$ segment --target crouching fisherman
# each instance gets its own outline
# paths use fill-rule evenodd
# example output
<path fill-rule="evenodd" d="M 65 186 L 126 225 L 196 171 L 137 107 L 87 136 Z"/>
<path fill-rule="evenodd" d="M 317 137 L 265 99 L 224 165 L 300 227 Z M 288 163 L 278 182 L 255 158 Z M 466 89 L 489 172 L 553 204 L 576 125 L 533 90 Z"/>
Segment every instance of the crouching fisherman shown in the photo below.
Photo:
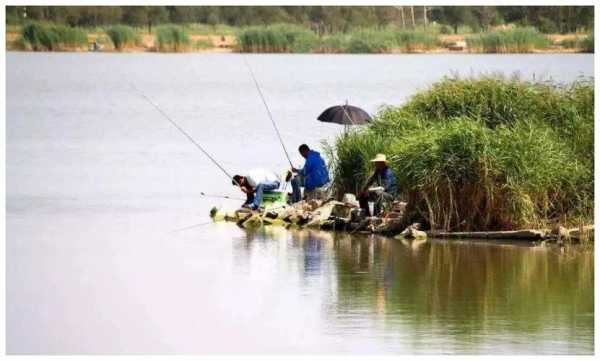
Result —
<path fill-rule="evenodd" d="M 292 171 L 303 177 L 304 181 L 304 199 L 308 200 L 315 199 L 319 199 L 323 198 L 323 193 L 321 188 L 329 182 L 329 173 L 325 162 L 319 152 L 310 149 L 306 144 L 301 144 L 298 150 L 302 157 L 306 159 L 305 163 L 303 168 L 299 169 L 292 167 Z M 298 202 L 302 199 L 300 187 L 300 180 L 298 176 L 296 176 L 291 179 L 292 191 L 292 202 L 294 203 Z"/>
<path fill-rule="evenodd" d="M 280 187 L 280 178 L 276 173 L 262 168 L 255 168 L 248 171 L 246 175 L 233 175 L 232 185 L 239 186 L 242 192 L 246 193 L 246 202 L 241 206 L 255 210 L 259 208 L 263 198 L 263 192 L 275 190 Z"/>
<path fill-rule="evenodd" d="M 375 158 L 371 160 L 375 168 L 374 174 L 369 178 L 365 186 L 359 196 L 359 201 L 360 207 L 364 209 L 367 215 L 372 216 L 376 216 L 380 214 L 385 203 L 390 204 L 394 199 L 397 196 L 398 190 L 396 177 L 392 169 L 388 166 L 385 154 L 377 154 Z M 373 212 L 370 211 L 369 206 L 369 202 L 374 202 Z M 375 187 L 370 187 L 375 184 Z"/>

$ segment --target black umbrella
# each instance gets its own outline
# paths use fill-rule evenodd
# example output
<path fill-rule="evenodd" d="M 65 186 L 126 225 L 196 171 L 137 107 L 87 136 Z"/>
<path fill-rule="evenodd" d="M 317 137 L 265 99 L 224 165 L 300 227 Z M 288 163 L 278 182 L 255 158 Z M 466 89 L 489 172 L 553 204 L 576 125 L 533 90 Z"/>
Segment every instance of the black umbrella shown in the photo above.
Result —
<path fill-rule="evenodd" d="M 368 113 L 362 109 L 357 107 L 346 104 L 347 105 L 339 105 L 333 106 L 328 108 L 319 115 L 317 119 L 323 122 L 328 122 L 340 124 L 348 126 L 353 125 L 360 125 L 365 124 L 371 121 L 372 119 Z"/>

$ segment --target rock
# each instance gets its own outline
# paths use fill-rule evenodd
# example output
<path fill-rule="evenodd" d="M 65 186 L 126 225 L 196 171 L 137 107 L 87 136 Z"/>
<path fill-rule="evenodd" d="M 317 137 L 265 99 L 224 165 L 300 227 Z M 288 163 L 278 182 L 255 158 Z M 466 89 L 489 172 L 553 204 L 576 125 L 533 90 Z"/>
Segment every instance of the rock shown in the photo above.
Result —
<path fill-rule="evenodd" d="M 337 217 L 343 219 L 347 222 L 350 222 L 352 215 L 351 213 L 354 208 L 342 203 L 343 204 L 335 204 L 331 212 L 331 216 Z"/>
<path fill-rule="evenodd" d="M 419 230 L 418 228 L 420 228 L 420 224 L 416 223 L 414 224 L 409 226 L 397 236 L 395 237 L 402 239 L 402 238 L 409 239 L 426 239 L 428 235 L 424 232 Z"/>
<path fill-rule="evenodd" d="M 447 46 L 448 49 L 454 51 L 461 51 L 465 49 L 466 47 L 467 46 L 465 41 L 456 41 L 449 43 Z"/>
<path fill-rule="evenodd" d="M 342 199 L 342 202 L 346 204 L 346 205 L 354 208 L 359 207 L 359 203 L 357 200 L 355 195 L 350 193 L 345 193 Z"/>
<path fill-rule="evenodd" d="M 389 234 L 394 234 L 399 232 L 403 228 L 404 222 L 402 218 L 386 218 L 382 219 L 382 223 L 374 228 L 374 233 Z"/>
<path fill-rule="evenodd" d="M 343 205 L 343 203 L 331 200 L 326 202 L 320 207 L 316 209 L 312 212 L 312 219 L 305 225 L 308 227 L 318 227 L 324 221 L 328 220 L 333 210 L 336 205 Z"/>
<path fill-rule="evenodd" d="M 566 241 L 570 240 L 570 237 L 568 229 L 562 226 L 557 224 L 551 231 L 550 234 L 556 237 L 556 241 L 560 244 L 564 243 Z"/>
<path fill-rule="evenodd" d="M 308 210 L 314 210 L 318 208 L 319 208 L 322 204 L 324 202 L 319 199 L 312 199 L 308 201 L 307 200 L 308 206 Z"/>
<path fill-rule="evenodd" d="M 259 213 L 254 213 L 249 217 L 241 223 L 241 226 L 246 229 L 257 228 L 263 225 L 263 220 Z"/>
<path fill-rule="evenodd" d="M 580 242 L 589 240 L 593 241 L 594 239 L 594 225 L 586 225 L 588 226 L 583 226 L 579 228 L 577 228 L 569 229 L 568 232 L 569 236 L 572 240 Z"/>
<path fill-rule="evenodd" d="M 265 225 L 284 226 L 285 224 L 285 223 L 282 219 L 274 218 L 263 218 L 262 220 Z"/>
<path fill-rule="evenodd" d="M 446 238 L 463 238 L 496 239 L 504 239 L 527 240 L 538 240 L 546 237 L 546 232 L 543 230 L 517 230 L 515 231 L 501 231 L 479 232 L 454 232 L 434 231 L 430 231 L 429 234 L 431 237 Z"/>
<path fill-rule="evenodd" d="M 361 208 L 353 208 L 351 212 L 351 221 L 354 222 L 359 222 L 363 221 L 366 217 L 366 212 Z"/>

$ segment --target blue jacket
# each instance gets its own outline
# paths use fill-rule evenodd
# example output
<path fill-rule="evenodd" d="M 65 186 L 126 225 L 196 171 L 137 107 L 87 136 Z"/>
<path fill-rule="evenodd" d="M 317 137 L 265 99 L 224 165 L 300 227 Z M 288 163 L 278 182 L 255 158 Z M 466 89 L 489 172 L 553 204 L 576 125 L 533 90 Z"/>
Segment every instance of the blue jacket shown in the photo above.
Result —
<path fill-rule="evenodd" d="M 324 160 L 318 151 L 310 150 L 305 162 L 304 167 L 298 171 L 300 175 L 304 176 L 304 185 L 306 190 L 312 190 L 316 188 L 321 187 L 328 183 L 330 179 L 328 171 L 326 164 Z"/>

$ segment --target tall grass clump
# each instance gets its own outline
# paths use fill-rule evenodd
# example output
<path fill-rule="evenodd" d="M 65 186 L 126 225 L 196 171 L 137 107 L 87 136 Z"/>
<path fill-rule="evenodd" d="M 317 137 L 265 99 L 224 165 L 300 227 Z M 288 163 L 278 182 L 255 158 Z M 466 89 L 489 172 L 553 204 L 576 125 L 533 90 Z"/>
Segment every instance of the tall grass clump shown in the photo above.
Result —
<path fill-rule="evenodd" d="M 212 40 L 210 39 L 200 39 L 196 41 L 195 44 L 196 49 L 209 49 L 214 47 L 214 44 Z"/>
<path fill-rule="evenodd" d="M 38 23 L 27 23 L 22 29 L 22 38 L 24 43 L 29 45 L 33 51 L 47 50 L 51 51 L 56 50 L 64 50 L 70 48 L 87 47 L 87 34 L 82 28 L 73 28 L 65 26 L 53 25 L 49 25 Z"/>
<path fill-rule="evenodd" d="M 408 201 L 408 220 L 423 222 L 433 228 L 451 230 L 477 230 L 508 229 L 545 225 L 557 219 L 593 219 L 593 83 L 582 80 L 569 85 L 527 82 L 516 78 L 509 79 L 497 76 L 487 76 L 475 79 L 447 78 L 413 97 L 404 106 L 382 108 L 369 126 L 340 136 L 329 150 L 333 168 L 333 186 L 338 194 L 358 191 L 371 171 L 369 160 L 377 153 L 385 153 L 396 173 L 403 198 Z"/>
<path fill-rule="evenodd" d="M 349 35 L 342 33 L 336 33 L 323 37 L 321 40 L 318 51 L 322 53 L 344 53 L 348 47 L 348 44 L 350 39 Z"/>
<path fill-rule="evenodd" d="M 136 30 L 131 27 L 123 25 L 115 25 L 106 30 L 108 36 L 113 44 L 114 48 L 119 51 L 131 46 L 134 46 L 140 42 L 140 37 Z"/>
<path fill-rule="evenodd" d="M 243 52 L 259 52 L 282 53 L 305 53 L 310 52 L 318 47 L 318 38 L 316 34 L 309 29 L 300 26 L 287 24 L 277 24 L 265 26 L 253 26 L 244 28 L 239 31 L 237 35 L 237 39 L 239 50 Z"/>
<path fill-rule="evenodd" d="M 562 47 L 576 49 L 582 52 L 590 53 L 594 53 L 594 35 L 595 34 L 591 33 L 581 38 L 569 38 L 561 40 L 559 43 Z"/>
<path fill-rule="evenodd" d="M 185 50 L 190 47 L 190 39 L 188 34 L 183 28 L 173 25 L 165 25 L 157 27 L 156 32 L 156 46 L 158 51 L 165 52 L 176 52 L 180 51 Z"/>
<path fill-rule="evenodd" d="M 487 127 L 492 128 L 501 125 L 509 125 L 524 119 L 539 119 L 553 127 L 566 142 L 570 142 L 573 148 L 582 160 L 593 159 L 593 109 L 594 89 L 592 80 L 583 78 L 567 85 L 548 82 L 536 82 L 524 81 L 517 78 L 509 79 L 499 76 L 486 76 L 476 79 L 449 78 L 435 84 L 429 89 L 414 95 L 404 107 L 410 112 L 434 122 L 465 116 L 483 121 Z"/>
<path fill-rule="evenodd" d="M 583 52 L 592 53 L 594 53 L 594 33 L 590 33 L 580 41 L 579 45 Z"/>
<path fill-rule="evenodd" d="M 378 29 L 369 28 L 356 30 L 346 34 L 335 34 L 327 36 L 321 41 L 321 51 L 326 52 L 368 53 L 388 53 L 396 51 L 407 52 L 413 52 L 432 49 L 440 45 L 437 35 L 420 31 L 413 31 L 397 29 L 389 26 L 388 28 Z"/>
<path fill-rule="evenodd" d="M 407 52 L 412 52 L 422 50 L 429 50 L 438 47 L 440 44 L 439 38 L 436 36 L 430 33 L 419 31 L 413 31 L 399 30 L 394 33 L 399 48 L 403 49 Z"/>
<path fill-rule="evenodd" d="M 499 30 L 466 37 L 468 47 L 472 51 L 481 51 L 487 53 L 526 53 L 531 52 L 536 49 L 543 49 L 551 45 L 551 41 L 543 34 L 536 29 L 531 27 L 519 28 Z"/>
<path fill-rule="evenodd" d="M 374 30 L 376 29 L 363 29 L 351 32 L 349 38 L 345 51 L 351 53 L 386 53 L 391 51 L 397 44 L 394 32 Z"/>

